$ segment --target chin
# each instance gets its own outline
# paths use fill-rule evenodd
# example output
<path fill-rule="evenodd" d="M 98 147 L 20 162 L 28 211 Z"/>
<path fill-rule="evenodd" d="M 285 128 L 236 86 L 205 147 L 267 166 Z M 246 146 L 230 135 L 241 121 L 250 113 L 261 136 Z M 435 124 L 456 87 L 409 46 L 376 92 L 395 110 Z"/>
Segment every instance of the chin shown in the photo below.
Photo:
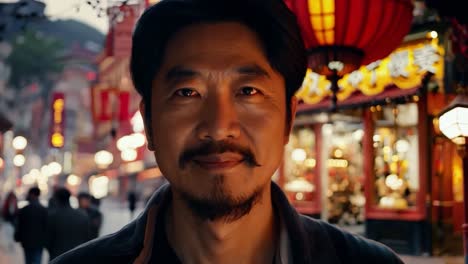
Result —
<path fill-rule="evenodd" d="M 245 186 L 238 186 L 234 189 L 226 186 L 224 182 L 211 185 L 208 191 L 201 193 L 196 193 L 192 191 L 182 191 L 179 193 L 182 199 L 192 211 L 196 215 L 203 220 L 216 221 L 231 222 L 235 221 L 248 214 L 255 205 L 260 202 L 263 195 L 264 188 L 261 186 L 248 191 L 245 188 Z"/>

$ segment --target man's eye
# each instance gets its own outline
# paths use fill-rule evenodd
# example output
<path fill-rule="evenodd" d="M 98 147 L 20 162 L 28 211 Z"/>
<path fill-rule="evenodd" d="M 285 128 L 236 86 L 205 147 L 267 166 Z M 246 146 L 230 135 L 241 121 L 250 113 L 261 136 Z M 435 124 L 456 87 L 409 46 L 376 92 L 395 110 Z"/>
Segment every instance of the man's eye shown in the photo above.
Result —
<path fill-rule="evenodd" d="M 241 87 L 240 93 L 243 95 L 247 95 L 249 96 L 257 94 L 259 91 L 256 89 L 252 87 L 243 87 L 242 89 Z"/>
<path fill-rule="evenodd" d="M 176 95 L 183 97 L 193 97 L 198 96 L 198 94 L 195 90 L 188 88 L 184 88 L 180 89 L 176 91 Z"/>

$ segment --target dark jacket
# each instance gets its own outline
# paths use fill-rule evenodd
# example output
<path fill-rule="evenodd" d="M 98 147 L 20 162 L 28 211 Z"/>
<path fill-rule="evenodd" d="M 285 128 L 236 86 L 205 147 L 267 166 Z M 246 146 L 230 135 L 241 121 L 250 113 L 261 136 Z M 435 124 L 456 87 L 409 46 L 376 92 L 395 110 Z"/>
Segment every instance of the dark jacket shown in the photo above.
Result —
<path fill-rule="evenodd" d="M 90 236 L 90 225 L 88 216 L 82 211 L 69 206 L 57 205 L 55 208 L 49 211 L 47 223 L 47 243 L 46 247 L 49 253 L 49 259 L 53 259 L 59 255 L 89 240 Z M 83 264 L 87 262 L 79 262 Z"/>
<path fill-rule="evenodd" d="M 399 264 L 403 263 L 393 251 L 384 245 L 341 230 L 334 226 L 325 222 L 300 215 L 296 211 L 289 203 L 282 191 L 276 184 L 272 183 L 272 199 L 274 207 L 281 216 L 287 229 L 289 236 L 290 251 L 294 264 L 336 264 L 340 263 Z M 146 225 L 147 221 L 152 221 L 156 216 L 161 206 L 167 204 L 170 200 L 171 193 L 169 184 L 161 187 L 150 200 L 143 213 L 136 219 L 117 232 L 89 242 L 75 249 L 64 254 L 50 263 L 54 264 L 65 263 L 69 264 L 76 263 L 148 263 L 148 254 L 152 248 L 152 240 L 155 223 Z"/>
<path fill-rule="evenodd" d="M 89 207 L 79 209 L 86 213 L 89 219 L 90 223 L 90 239 L 93 239 L 98 237 L 102 223 L 102 214 L 97 208 L 93 207 Z"/>
<path fill-rule="evenodd" d="M 24 248 L 43 248 L 46 243 L 47 213 L 47 209 L 37 200 L 31 200 L 29 204 L 22 208 L 18 211 L 17 220 L 17 224 L 14 236 L 16 241 L 20 242 Z"/>

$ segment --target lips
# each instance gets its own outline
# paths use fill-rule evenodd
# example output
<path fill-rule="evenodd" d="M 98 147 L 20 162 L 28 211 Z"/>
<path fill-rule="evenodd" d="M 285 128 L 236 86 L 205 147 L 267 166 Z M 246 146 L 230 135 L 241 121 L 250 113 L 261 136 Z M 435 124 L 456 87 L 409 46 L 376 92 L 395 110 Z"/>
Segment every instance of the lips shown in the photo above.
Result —
<path fill-rule="evenodd" d="M 243 162 L 244 160 L 242 156 L 234 153 L 228 153 L 224 154 L 218 154 L 212 155 L 198 156 L 193 159 L 196 164 L 205 169 L 211 170 L 228 169 L 236 166 Z"/>

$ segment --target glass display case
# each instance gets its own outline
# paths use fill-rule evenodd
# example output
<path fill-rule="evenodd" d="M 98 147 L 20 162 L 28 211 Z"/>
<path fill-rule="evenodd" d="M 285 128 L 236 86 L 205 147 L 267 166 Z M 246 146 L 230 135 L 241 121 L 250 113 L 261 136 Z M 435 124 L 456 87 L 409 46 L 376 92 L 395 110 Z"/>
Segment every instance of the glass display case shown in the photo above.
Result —
<path fill-rule="evenodd" d="M 322 140 L 328 141 L 327 148 L 326 162 L 328 175 L 327 181 L 327 220 L 331 223 L 336 223 L 340 225 L 351 225 L 362 224 L 364 221 L 364 208 L 365 202 L 364 189 L 364 185 L 362 145 L 362 140 L 364 133 L 361 122 L 356 123 L 342 122 L 336 122 L 331 127 L 331 137 L 326 137 Z"/>
<path fill-rule="evenodd" d="M 375 121 L 375 125 L 373 138 L 374 160 L 374 203 L 378 208 L 395 209 L 401 210 L 415 208 L 417 200 L 417 195 L 419 188 L 419 173 L 418 118 L 418 108 L 416 103 L 405 104 L 392 106 L 384 106 L 373 111 L 373 117 Z"/>
<path fill-rule="evenodd" d="M 428 200 L 427 186 L 430 168 L 430 153 L 431 139 L 428 132 L 429 126 L 427 111 L 427 102 L 423 96 L 413 95 L 411 101 L 406 101 L 400 104 L 395 103 L 370 107 L 365 113 L 366 124 L 365 131 L 369 136 L 364 138 L 364 151 L 367 157 L 365 162 L 366 186 L 365 191 L 367 197 L 365 231 L 368 238 L 383 242 L 403 254 L 420 254 L 429 250 L 430 238 L 430 228 L 427 224 Z"/>
<path fill-rule="evenodd" d="M 299 212 L 307 214 L 316 214 L 320 213 L 320 200 L 318 184 L 319 180 L 317 167 L 316 142 L 316 133 L 313 126 L 302 126 L 294 128 L 290 136 L 289 142 L 285 148 L 285 156 L 283 166 L 284 183 L 283 188 L 289 199 Z"/>

